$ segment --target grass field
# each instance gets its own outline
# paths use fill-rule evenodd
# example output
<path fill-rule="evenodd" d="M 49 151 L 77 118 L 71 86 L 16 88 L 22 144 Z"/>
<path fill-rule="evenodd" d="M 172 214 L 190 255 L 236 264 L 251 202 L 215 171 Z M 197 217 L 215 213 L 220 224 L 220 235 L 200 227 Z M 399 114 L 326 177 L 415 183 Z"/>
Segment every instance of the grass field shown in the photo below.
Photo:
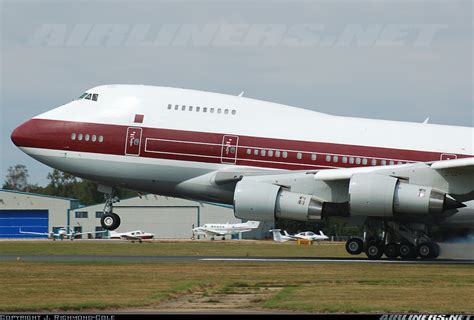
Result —
<path fill-rule="evenodd" d="M 204 256 L 228 256 L 277 257 L 350 257 L 345 250 L 344 243 L 336 242 L 337 243 L 326 242 L 319 245 L 297 245 L 293 242 L 289 243 L 276 243 L 271 241 L 158 241 L 136 243 L 117 241 L 65 241 L 0 241 L 0 254 L 5 255 L 118 255 L 145 256 L 187 256 L 191 255 Z"/>
<path fill-rule="evenodd" d="M 474 313 L 474 267 L 465 265 L 326 264 L 233 262 L 125 263 L 86 262 L 82 263 L 44 262 L 29 262 L 21 261 L 0 262 L 0 311 L 128 310 L 216 311 L 223 310 L 274 310 L 318 312 L 422 312 L 445 313 Z M 319 246 L 281 246 L 270 243 L 238 243 L 229 241 L 224 243 L 214 242 L 133 244 L 117 242 L 102 248 L 107 254 L 122 255 L 134 254 L 177 255 L 212 255 L 215 251 L 220 256 L 223 251 L 230 255 L 291 256 L 287 250 L 295 256 L 325 255 L 332 256 L 343 254 L 343 244 L 323 244 Z M 36 243 L 19 241 L 0 243 L 0 254 L 45 254 L 50 250 L 57 254 L 106 254 L 96 252 L 98 243 L 92 242 Z"/>

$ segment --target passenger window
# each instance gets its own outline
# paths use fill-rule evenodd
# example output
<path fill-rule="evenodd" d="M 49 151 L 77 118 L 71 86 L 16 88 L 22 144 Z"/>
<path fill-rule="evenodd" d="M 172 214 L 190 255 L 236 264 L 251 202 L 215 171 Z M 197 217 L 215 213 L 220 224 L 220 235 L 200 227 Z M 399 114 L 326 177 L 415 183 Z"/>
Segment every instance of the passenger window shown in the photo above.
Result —
<path fill-rule="evenodd" d="M 210 113 L 214 113 L 214 108 L 210 108 Z"/>
<path fill-rule="evenodd" d="M 182 111 L 185 111 L 186 110 L 186 106 L 184 104 L 182 107 Z"/>
<path fill-rule="evenodd" d="M 282 156 L 284 157 L 282 158 L 287 158 L 288 156 L 288 155 L 287 151 L 283 151 Z"/>
<path fill-rule="evenodd" d="M 92 135 L 92 142 L 96 142 L 97 140 L 97 136 L 96 135 Z"/>
<path fill-rule="evenodd" d="M 402 161 L 398 161 L 398 165 L 402 165 L 404 163 Z"/>
<path fill-rule="evenodd" d="M 376 159 L 372 159 L 371 164 L 373 165 L 371 166 L 376 166 L 377 164 L 377 160 Z"/>
<path fill-rule="evenodd" d="M 207 111 L 207 107 L 203 107 L 203 112 L 206 113 Z"/>
<path fill-rule="evenodd" d="M 365 158 L 362 160 L 362 164 L 365 165 L 367 165 L 368 164 L 368 160 L 369 159 Z"/>
<path fill-rule="evenodd" d="M 235 115 L 236 114 L 236 110 L 232 110 L 232 115 Z"/>
<path fill-rule="evenodd" d="M 269 150 L 268 152 L 268 156 L 271 157 L 273 157 L 274 151 L 273 150 Z"/>
<path fill-rule="evenodd" d="M 92 93 L 91 95 L 90 93 L 86 95 L 85 99 L 86 99 L 90 100 L 92 95 Z"/>
<path fill-rule="evenodd" d="M 217 111 L 218 114 L 221 114 L 221 110 L 222 112 L 221 108 L 218 108 Z"/>
<path fill-rule="evenodd" d="M 302 159 L 302 153 L 298 152 L 297 155 L 297 159 L 300 160 Z"/>
<path fill-rule="evenodd" d="M 200 107 L 198 105 L 196 108 L 196 112 L 200 112 Z"/>
<path fill-rule="evenodd" d="M 90 140 L 90 135 L 89 134 L 85 134 L 85 139 L 83 140 L 88 141 Z"/>
<path fill-rule="evenodd" d="M 99 100 L 98 99 L 98 94 L 93 94 L 92 96 L 92 100 L 95 101 Z"/>
<path fill-rule="evenodd" d="M 361 158 L 356 158 L 356 164 L 359 165 L 361 164 Z"/>
<path fill-rule="evenodd" d="M 258 149 L 254 149 L 254 155 L 257 156 L 258 156 L 259 152 Z"/>
<path fill-rule="evenodd" d="M 247 154 L 250 155 L 251 155 L 251 149 L 247 149 Z"/>
<path fill-rule="evenodd" d="M 333 155 L 333 162 L 337 163 L 339 161 L 339 157 L 335 155 L 334 157 Z"/>
<path fill-rule="evenodd" d="M 175 105 L 175 110 L 178 110 L 179 106 L 180 105 Z"/>
<path fill-rule="evenodd" d="M 387 165 L 387 161 L 386 160 L 382 160 L 382 165 L 385 166 Z"/>
<path fill-rule="evenodd" d="M 223 113 L 227 115 L 229 113 L 229 109 L 225 109 L 224 111 L 225 112 Z"/>
<path fill-rule="evenodd" d="M 76 140 L 76 133 L 72 133 L 71 136 L 71 140 Z"/>
<path fill-rule="evenodd" d="M 82 141 L 83 137 L 83 134 L 81 133 L 79 134 L 78 135 L 78 140 L 81 141 Z"/>
<path fill-rule="evenodd" d="M 318 160 L 317 159 L 317 155 L 316 154 L 312 154 L 311 156 L 311 160 L 314 161 Z"/>
<path fill-rule="evenodd" d="M 193 111 L 193 106 L 189 106 L 189 111 Z"/>
<path fill-rule="evenodd" d="M 349 159 L 349 163 L 352 164 L 354 164 L 355 160 L 354 157 L 350 157 Z"/>
<path fill-rule="evenodd" d="M 278 159 L 280 156 L 280 151 L 278 150 L 275 151 L 275 155 Z"/>
<path fill-rule="evenodd" d="M 261 149 L 261 156 L 266 156 L 266 150 L 265 149 Z"/>
<path fill-rule="evenodd" d="M 326 156 L 326 161 L 329 162 L 331 162 L 331 156 L 329 155 Z"/>
<path fill-rule="evenodd" d="M 344 163 L 347 163 L 348 161 L 348 159 L 345 155 L 342 159 L 343 164 Z"/>
<path fill-rule="evenodd" d="M 101 134 L 98 138 L 98 140 L 101 144 L 104 140 L 104 138 Z"/>
<path fill-rule="evenodd" d="M 168 109 L 169 111 L 172 107 L 172 105 L 170 104 L 168 104 Z"/>
<path fill-rule="evenodd" d="M 394 165 L 395 163 L 392 159 L 390 162 L 390 165 Z"/>

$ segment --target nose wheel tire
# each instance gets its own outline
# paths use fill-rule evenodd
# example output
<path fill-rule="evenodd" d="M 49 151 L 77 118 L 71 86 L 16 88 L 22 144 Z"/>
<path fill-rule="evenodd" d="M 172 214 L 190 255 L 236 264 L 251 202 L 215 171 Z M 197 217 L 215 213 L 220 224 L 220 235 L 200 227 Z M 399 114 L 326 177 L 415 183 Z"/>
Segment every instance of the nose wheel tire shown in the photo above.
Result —
<path fill-rule="evenodd" d="M 353 255 L 357 255 L 361 253 L 362 253 L 364 245 L 363 244 L 363 240 L 359 238 L 350 238 L 346 243 L 346 250 L 349 254 Z"/>
<path fill-rule="evenodd" d="M 111 214 L 104 214 L 101 219 L 101 224 L 104 229 L 109 230 L 114 230 L 118 228 L 120 224 L 120 218 L 117 214 L 113 213 L 109 213 Z"/>
<path fill-rule="evenodd" d="M 378 241 L 370 241 L 372 242 L 368 243 L 366 250 L 366 254 L 368 258 L 373 260 L 377 260 L 381 258 L 384 252 L 384 247 L 382 242 Z"/>

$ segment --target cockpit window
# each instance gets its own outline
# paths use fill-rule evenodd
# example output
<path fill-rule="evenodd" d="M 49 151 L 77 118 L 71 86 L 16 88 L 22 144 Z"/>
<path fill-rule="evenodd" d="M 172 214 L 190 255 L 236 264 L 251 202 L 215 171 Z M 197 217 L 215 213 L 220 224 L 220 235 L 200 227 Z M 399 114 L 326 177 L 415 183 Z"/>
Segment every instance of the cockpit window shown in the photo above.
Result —
<path fill-rule="evenodd" d="M 98 101 L 98 94 L 96 93 L 86 93 L 88 92 L 84 93 L 77 98 L 78 100 L 82 99 L 86 99 L 94 101 Z"/>

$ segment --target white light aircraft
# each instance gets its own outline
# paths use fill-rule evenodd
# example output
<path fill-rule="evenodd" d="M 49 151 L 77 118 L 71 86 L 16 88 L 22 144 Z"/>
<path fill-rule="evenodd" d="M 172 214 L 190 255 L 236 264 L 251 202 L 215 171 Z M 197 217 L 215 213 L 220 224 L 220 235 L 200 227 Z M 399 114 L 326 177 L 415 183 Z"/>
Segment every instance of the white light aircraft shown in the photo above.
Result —
<path fill-rule="evenodd" d="M 61 228 L 56 231 L 58 232 L 43 232 L 45 233 L 39 232 L 34 232 L 22 231 L 20 227 L 19 229 L 19 233 L 21 234 L 25 234 L 38 235 L 46 236 L 54 241 L 58 239 L 63 240 L 66 238 L 68 238 L 72 241 L 78 236 L 89 234 L 93 234 L 104 233 L 108 231 L 87 232 L 83 232 L 79 233 L 73 231 L 69 232 L 67 232 L 67 228 Z"/>
<path fill-rule="evenodd" d="M 120 217 L 112 211 L 116 188 L 230 205 L 238 219 L 268 221 L 280 218 L 317 223 L 326 217 L 337 217 L 364 225 L 366 232 L 347 241 L 346 250 L 351 254 L 365 253 L 371 259 L 380 259 L 384 253 L 387 257 L 431 259 L 439 255 L 439 246 L 431 239 L 430 226 L 474 228 L 474 129 L 469 127 L 377 120 L 337 116 L 249 98 L 194 90 L 138 85 L 104 85 L 88 90 L 77 99 L 28 120 L 13 131 L 11 139 L 26 154 L 49 166 L 98 183 L 100 191 L 106 193 L 106 204 L 101 222 L 104 229 L 115 230 L 120 224 Z"/>
<path fill-rule="evenodd" d="M 202 235 L 206 237 L 210 237 L 213 241 L 215 236 L 221 236 L 224 241 L 226 235 L 236 234 L 250 231 L 254 229 L 257 229 L 260 223 L 259 221 L 248 221 L 244 223 L 228 224 L 230 223 L 222 224 L 206 224 L 201 227 L 197 227 L 192 229 L 193 234 L 192 237 L 193 241 L 195 238 L 195 236 Z"/>
<path fill-rule="evenodd" d="M 315 234 L 315 233 L 311 231 L 301 232 L 294 235 L 291 235 L 284 231 L 284 235 L 281 234 L 281 230 L 279 229 L 274 229 L 269 231 L 273 233 L 273 237 L 274 241 L 283 242 L 291 240 L 295 240 L 301 239 L 313 241 L 317 241 L 319 245 L 320 240 L 321 241 L 327 240 L 330 238 L 329 237 L 325 235 L 321 230 L 319 234 Z"/>
<path fill-rule="evenodd" d="M 136 230 L 134 231 L 119 233 L 114 231 L 110 231 L 109 236 L 110 234 L 110 239 L 114 239 L 129 240 L 133 242 L 135 241 L 139 241 L 140 243 L 144 240 L 150 240 L 154 238 L 154 234 L 152 233 L 145 232 L 140 230 Z"/>

